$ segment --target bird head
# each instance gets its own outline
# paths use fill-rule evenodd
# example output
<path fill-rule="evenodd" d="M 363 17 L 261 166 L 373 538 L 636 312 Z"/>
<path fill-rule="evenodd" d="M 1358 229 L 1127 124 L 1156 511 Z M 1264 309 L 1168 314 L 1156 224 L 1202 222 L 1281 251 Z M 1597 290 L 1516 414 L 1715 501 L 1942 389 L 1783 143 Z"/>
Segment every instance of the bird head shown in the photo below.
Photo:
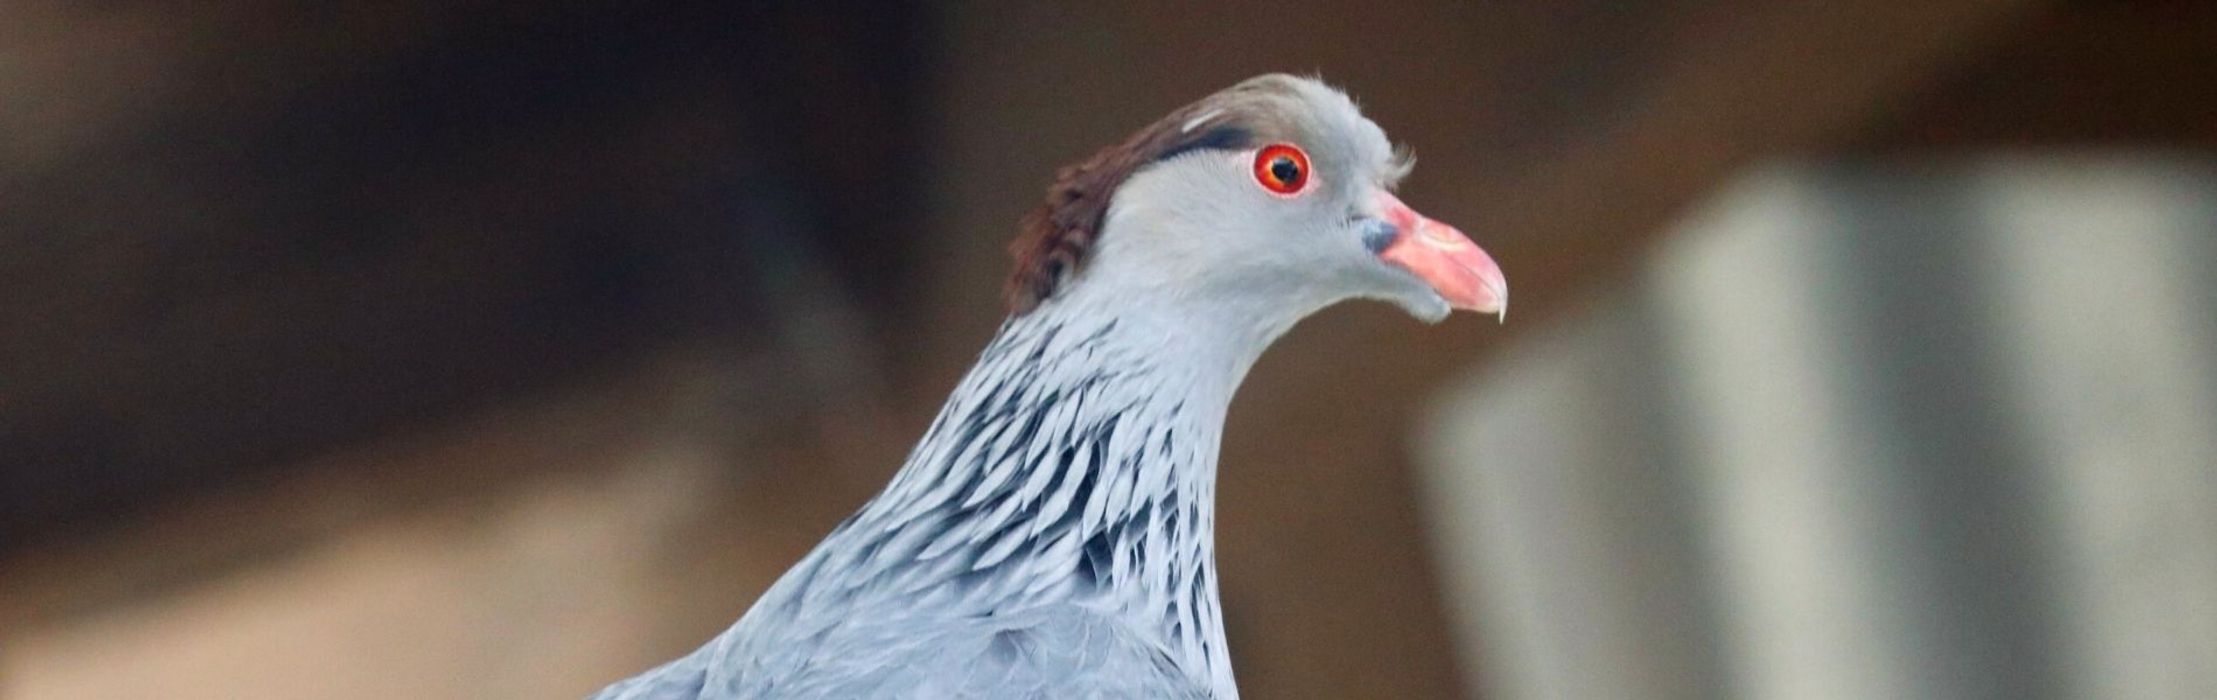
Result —
<path fill-rule="evenodd" d="M 1416 212 L 1393 193 L 1412 163 L 1344 94 L 1315 80 L 1274 74 L 1248 80 L 1180 109 L 1060 174 L 1046 201 L 1025 220 L 1023 233 L 1011 248 L 1019 263 L 1009 285 L 1011 308 L 1020 315 L 1077 287 L 1147 301 L 1213 304 L 1265 323 L 1286 325 L 1339 300 L 1365 298 L 1387 301 L 1428 322 L 1438 322 L 1455 309 L 1506 315 L 1506 279 L 1494 260 L 1457 229 Z"/>

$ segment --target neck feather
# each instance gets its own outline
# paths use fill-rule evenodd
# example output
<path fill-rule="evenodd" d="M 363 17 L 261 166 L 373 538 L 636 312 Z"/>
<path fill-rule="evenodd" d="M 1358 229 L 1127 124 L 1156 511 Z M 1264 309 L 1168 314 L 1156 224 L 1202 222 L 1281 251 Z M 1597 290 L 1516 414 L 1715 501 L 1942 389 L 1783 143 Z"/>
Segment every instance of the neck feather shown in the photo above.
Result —
<path fill-rule="evenodd" d="M 844 581 L 816 580 L 804 597 L 831 595 L 851 601 L 876 599 L 914 609 L 969 611 L 982 614 L 1056 602 L 1076 602 L 1111 612 L 1157 632 L 1168 651 L 1224 689 L 1230 686 L 1213 555 L 1215 471 L 1224 416 L 1236 384 L 1270 338 L 1223 330 L 1166 306 L 1090 304 L 1084 296 L 1068 295 L 1006 322 L 889 486 L 828 539 L 815 571 Z"/>

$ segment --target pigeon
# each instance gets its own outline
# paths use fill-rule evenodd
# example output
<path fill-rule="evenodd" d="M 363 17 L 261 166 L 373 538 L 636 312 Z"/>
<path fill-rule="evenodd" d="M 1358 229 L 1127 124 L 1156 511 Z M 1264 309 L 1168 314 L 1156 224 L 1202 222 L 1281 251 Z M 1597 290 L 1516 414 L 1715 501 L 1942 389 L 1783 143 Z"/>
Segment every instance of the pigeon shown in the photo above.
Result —
<path fill-rule="evenodd" d="M 1414 212 L 1393 193 L 1413 162 L 1345 94 L 1312 78 L 1275 74 L 1252 78 L 1180 109 L 1058 174 L 1044 202 L 1022 220 L 1006 295 L 1010 313 L 889 484 L 790 569 L 730 628 L 691 653 L 596 694 L 604 700 L 907 698 L 1237 698 L 1213 552 L 1215 480 L 1224 418 L 1235 390 L 1264 349 L 1306 316 L 1344 299 L 1380 299 L 1434 324 L 1458 309 L 1505 316 L 1508 286 L 1496 262 L 1458 230 Z"/>

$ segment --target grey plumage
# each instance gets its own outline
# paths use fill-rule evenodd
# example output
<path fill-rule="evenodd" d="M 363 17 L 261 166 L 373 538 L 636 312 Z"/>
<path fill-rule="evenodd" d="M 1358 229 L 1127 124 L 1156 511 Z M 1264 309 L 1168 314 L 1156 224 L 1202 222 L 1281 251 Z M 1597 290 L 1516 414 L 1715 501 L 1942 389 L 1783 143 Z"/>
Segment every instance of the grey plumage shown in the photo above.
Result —
<path fill-rule="evenodd" d="M 1075 604 L 1059 604 L 1003 616 L 967 618 L 931 624 L 862 624 L 825 639 L 824 645 L 849 651 L 824 655 L 758 692 L 763 695 L 798 698 L 872 698 L 895 697 L 966 698 L 1207 698 L 1208 692 L 1186 675 L 1159 646 L 1105 615 Z M 664 673 L 646 677 L 638 689 L 610 689 L 615 697 L 662 698 L 718 697 L 702 691 L 707 678 L 696 668 L 683 668 L 675 675 Z M 671 685 L 669 678 L 685 679 Z"/>
<path fill-rule="evenodd" d="M 1379 261 L 1376 202 L 1408 166 L 1345 96 L 1311 80 L 1265 75 L 1188 107 L 1064 175 L 1022 244 L 1012 314 L 890 483 L 767 591 L 737 624 L 691 654 L 605 689 L 597 697 L 612 700 L 868 698 L 1237 698 L 1213 568 L 1214 491 L 1220 432 L 1233 392 L 1262 350 L 1303 316 L 1343 298 L 1389 299 L 1423 318 L 1443 316 L 1448 303 L 1414 274 Z M 1304 143 L 1326 187 L 1298 195 L 1266 194 L 1249 179 L 1257 140 Z"/>
<path fill-rule="evenodd" d="M 1219 410 L 1191 412 L 1177 371 L 1160 368 L 1125 339 L 1138 335 L 1121 320 L 1095 316 L 1090 325 L 1047 311 L 1010 321 L 948 404 L 895 480 L 766 593 L 741 623 L 694 654 L 602 692 L 602 698 L 1103 697 L 1210 697 L 1205 677 L 1188 672 L 1222 666 L 1229 679 L 1206 532 Z"/>

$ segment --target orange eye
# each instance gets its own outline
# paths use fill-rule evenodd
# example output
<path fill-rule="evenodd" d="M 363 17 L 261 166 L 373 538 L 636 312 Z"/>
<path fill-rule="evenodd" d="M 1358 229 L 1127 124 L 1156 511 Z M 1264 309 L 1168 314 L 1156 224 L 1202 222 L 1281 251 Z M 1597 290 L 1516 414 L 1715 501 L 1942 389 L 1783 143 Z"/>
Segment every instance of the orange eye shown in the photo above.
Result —
<path fill-rule="evenodd" d="M 1273 144 L 1260 149 L 1256 154 L 1253 167 L 1254 177 L 1265 189 L 1277 195 L 1290 196 L 1299 194 L 1309 181 L 1310 162 L 1304 151 L 1290 144 Z"/>

